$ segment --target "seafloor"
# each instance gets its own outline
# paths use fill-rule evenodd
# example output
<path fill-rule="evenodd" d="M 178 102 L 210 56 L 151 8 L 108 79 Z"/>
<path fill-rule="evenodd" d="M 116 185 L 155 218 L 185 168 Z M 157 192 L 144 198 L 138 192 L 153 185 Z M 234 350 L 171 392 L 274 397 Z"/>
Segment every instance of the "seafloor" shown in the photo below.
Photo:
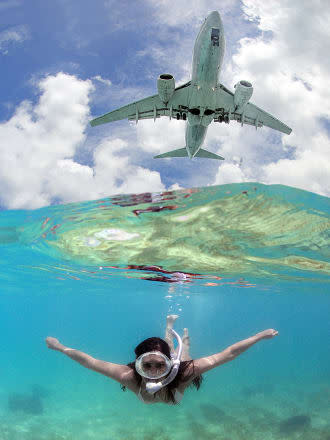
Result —
<path fill-rule="evenodd" d="M 310 385 L 307 388 L 280 384 L 271 386 L 264 383 L 236 388 L 228 387 L 219 392 L 214 392 L 214 388 L 206 384 L 206 390 L 189 391 L 184 403 L 174 407 L 163 405 L 144 406 L 131 394 L 117 391 L 112 387 L 107 391 L 107 384 L 103 382 L 103 391 L 97 390 L 92 391 L 85 386 L 86 394 L 82 394 L 83 390 L 67 390 L 55 388 L 43 399 L 42 414 L 29 414 L 29 410 L 19 411 L 9 411 L 2 413 L 0 421 L 0 440 L 163 440 L 184 440 L 188 439 L 211 440 L 330 440 L 330 386 L 327 382 Z"/>

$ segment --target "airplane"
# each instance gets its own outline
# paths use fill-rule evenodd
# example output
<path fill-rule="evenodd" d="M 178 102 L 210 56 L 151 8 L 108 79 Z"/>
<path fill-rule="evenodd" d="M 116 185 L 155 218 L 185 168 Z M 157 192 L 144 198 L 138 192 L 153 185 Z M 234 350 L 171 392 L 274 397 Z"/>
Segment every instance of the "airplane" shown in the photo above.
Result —
<path fill-rule="evenodd" d="M 221 156 L 201 148 L 205 138 L 209 124 L 213 121 L 227 124 L 231 121 L 236 121 L 242 125 L 247 124 L 257 128 L 265 126 L 290 135 L 292 129 L 262 109 L 249 102 L 253 92 L 252 83 L 243 79 L 234 86 L 235 92 L 231 91 L 218 81 L 224 55 L 225 45 L 224 29 L 219 12 L 213 11 L 205 20 L 195 41 L 192 66 L 192 76 L 190 81 L 178 87 L 175 87 L 175 78 L 170 74 L 166 73 L 160 75 L 157 81 L 158 94 L 137 101 L 93 119 L 90 123 L 93 126 L 124 119 L 139 121 L 145 119 L 155 119 L 165 116 L 179 120 L 186 121 L 185 142 L 185 147 L 157 155 L 153 158 L 187 157 L 191 159 L 195 157 L 224 160 Z"/>

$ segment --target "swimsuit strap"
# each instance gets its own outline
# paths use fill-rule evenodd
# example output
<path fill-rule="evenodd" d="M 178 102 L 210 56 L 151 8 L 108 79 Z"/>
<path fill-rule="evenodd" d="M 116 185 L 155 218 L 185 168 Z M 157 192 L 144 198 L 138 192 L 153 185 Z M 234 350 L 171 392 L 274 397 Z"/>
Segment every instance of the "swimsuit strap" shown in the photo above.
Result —
<path fill-rule="evenodd" d="M 175 389 L 173 390 L 174 394 L 174 398 L 176 403 L 178 403 L 182 400 L 183 396 L 183 392 L 182 394 L 178 389 Z M 138 393 L 136 394 L 139 399 L 140 400 L 145 403 L 147 404 L 151 404 L 153 403 L 152 401 L 148 401 L 144 400 L 144 399 L 141 392 L 141 384 Z M 166 403 L 165 401 L 164 403 Z"/>

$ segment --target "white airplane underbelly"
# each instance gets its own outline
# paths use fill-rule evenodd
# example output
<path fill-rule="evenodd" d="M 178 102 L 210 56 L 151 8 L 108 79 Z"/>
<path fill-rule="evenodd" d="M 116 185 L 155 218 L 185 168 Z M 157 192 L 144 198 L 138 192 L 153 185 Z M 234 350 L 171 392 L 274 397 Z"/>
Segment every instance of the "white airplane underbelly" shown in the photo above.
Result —
<path fill-rule="evenodd" d="M 186 146 L 189 157 L 193 157 L 198 151 L 203 143 L 206 135 L 207 129 L 207 125 L 206 127 L 200 124 L 196 125 L 191 125 L 187 122 L 185 137 L 186 142 Z"/>
<path fill-rule="evenodd" d="M 193 87 L 190 95 L 189 104 L 189 110 L 185 136 L 187 152 L 189 157 L 193 157 L 198 151 L 203 143 L 206 136 L 208 125 L 213 121 L 213 113 L 215 109 L 215 95 L 214 91 L 218 81 L 219 72 L 224 54 L 224 43 L 223 28 L 219 14 L 211 14 L 202 27 L 200 32 L 196 40 L 194 50 L 192 71 L 192 83 Z M 213 34 L 217 36 L 216 41 L 212 36 Z"/>
<path fill-rule="evenodd" d="M 225 46 L 224 32 L 222 22 L 219 14 L 215 12 L 211 14 L 204 23 L 196 40 L 194 50 L 192 68 L 192 84 L 202 87 L 204 86 L 215 87 L 218 82 L 219 71 L 220 71 L 224 54 Z"/>

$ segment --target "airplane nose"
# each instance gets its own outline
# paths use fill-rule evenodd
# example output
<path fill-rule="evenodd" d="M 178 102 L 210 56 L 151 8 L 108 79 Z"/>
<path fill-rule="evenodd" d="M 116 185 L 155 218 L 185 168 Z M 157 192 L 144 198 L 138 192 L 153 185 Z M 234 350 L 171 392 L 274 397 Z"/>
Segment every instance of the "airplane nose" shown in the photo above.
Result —
<path fill-rule="evenodd" d="M 207 18 L 207 20 L 211 26 L 218 27 L 219 27 L 220 23 L 221 23 L 221 19 L 220 15 L 218 11 L 213 11 L 212 14 L 211 12 Z"/>

